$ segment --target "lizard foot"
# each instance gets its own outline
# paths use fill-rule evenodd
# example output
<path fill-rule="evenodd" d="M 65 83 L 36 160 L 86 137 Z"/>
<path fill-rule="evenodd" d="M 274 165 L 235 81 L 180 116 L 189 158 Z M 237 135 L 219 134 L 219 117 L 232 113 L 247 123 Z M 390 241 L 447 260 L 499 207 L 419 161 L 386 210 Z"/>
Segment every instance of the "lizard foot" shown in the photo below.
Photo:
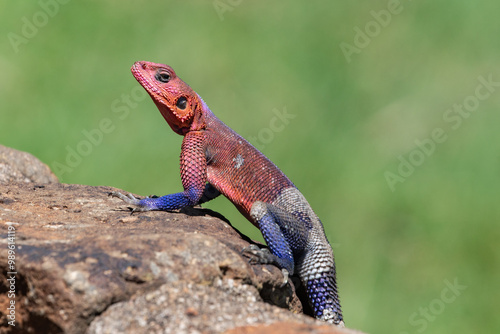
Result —
<path fill-rule="evenodd" d="M 122 193 L 118 192 L 111 192 L 110 191 L 109 196 L 114 197 L 116 197 L 122 200 L 126 203 L 130 205 L 133 205 L 135 207 L 129 207 L 132 213 L 137 212 L 146 211 L 151 210 L 146 207 L 140 205 L 140 199 L 136 198 L 132 194 L 124 195 Z"/>
<path fill-rule="evenodd" d="M 253 264 L 271 264 L 275 262 L 274 255 L 266 248 L 261 248 L 255 244 L 251 244 L 247 247 L 243 248 L 242 253 L 244 255 L 249 258 L 249 262 Z"/>
<path fill-rule="evenodd" d="M 273 264 L 277 265 L 277 257 L 270 252 L 268 248 L 261 248 L 254 244 L 252 244 L 242 250 L 242 254 L 249 258 L 249 262 L 252 264 Z M 284 278 L 282 287 L 288 283 L 289 273 L 285 268 L 281 268 Z"/>

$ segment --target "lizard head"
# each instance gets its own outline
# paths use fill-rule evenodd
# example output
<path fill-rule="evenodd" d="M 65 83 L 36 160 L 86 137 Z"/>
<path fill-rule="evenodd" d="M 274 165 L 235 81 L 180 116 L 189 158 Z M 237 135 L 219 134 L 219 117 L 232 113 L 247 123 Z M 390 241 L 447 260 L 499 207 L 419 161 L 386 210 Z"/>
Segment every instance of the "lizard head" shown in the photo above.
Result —
<path fill-rule="evenodd" d="M 136 79 L 144 88 L 152 98 L 161 113 L 174 132 L 184 136 L 188 131 L 204 129 L 204 123 L 202 119 L 202 103 L 201 99 L 192 88 L 179 78 L 171 67 L 166 65 L 143 61 L 139 61 L 134 63 L 131 69 L 132 73 Z"/>

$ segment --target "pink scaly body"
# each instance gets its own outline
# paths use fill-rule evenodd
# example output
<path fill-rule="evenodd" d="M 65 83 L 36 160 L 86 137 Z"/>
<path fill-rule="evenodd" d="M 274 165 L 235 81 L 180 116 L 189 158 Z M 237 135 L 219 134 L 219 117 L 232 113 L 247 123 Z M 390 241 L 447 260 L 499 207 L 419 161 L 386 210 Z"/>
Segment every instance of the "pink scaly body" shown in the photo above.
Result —
<path fill-rule="evenodd" d="M 274 165 L 269 159 L 234 131 L 221 121 L 203 104 L 203 108 L 207 125 L 206 129 L 207 147 L 207 174 L 208 182 L 211 184 L 232 202 L 245 217 L 255 224 L 257 223 L 251 219 L 250 212 L 252 205 L 257 201 L 271 203 L 279 194 L 282 188 L 295 187 L 292 183 L 279 168 Z"/>

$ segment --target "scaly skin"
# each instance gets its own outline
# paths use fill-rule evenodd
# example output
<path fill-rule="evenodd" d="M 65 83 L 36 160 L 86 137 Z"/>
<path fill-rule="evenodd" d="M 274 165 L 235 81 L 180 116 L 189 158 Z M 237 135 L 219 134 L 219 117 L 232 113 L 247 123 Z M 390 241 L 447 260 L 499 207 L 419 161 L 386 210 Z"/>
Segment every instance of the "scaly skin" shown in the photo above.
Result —
<path fill-rule="evenodd" d="M 336 285 L 336 273 L 333 252 L 326 238 L 322 224 L 304 197 L 282 171 L 265 156 L 248 142 L 216 117 L 197 93 L 179 78 L 170 66 L 148 62 L 136 62 L 131 69 L 134 76 L 150 95 L 161 113 L 174 132 L 184 136 L 180 158 L 181 176 L 184 191 L 156 198 L 146 198 L 141 200 L 118 193 L 112 194 L 135 206 L 135 211 L 162 210 L 174 210 L 206 202 L 222 194 L 228 198 L 248 220 L 259 228 L 272 253 L 253 252 L 260 257 L 261 262 L 274 263 L 291 274 L 297 273 L 305 287 L 316 318 L 339 325 L 344 325 Z"/>

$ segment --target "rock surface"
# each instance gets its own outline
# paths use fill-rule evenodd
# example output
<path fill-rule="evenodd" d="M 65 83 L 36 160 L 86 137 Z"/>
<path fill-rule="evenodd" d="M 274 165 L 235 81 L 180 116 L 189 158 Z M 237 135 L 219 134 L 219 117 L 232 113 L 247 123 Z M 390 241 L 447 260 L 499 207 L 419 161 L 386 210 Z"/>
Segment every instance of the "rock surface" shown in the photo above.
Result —
<path fill-rule="evenodd" d="M 42 185 L 37 183 L 11 182 L 0 186 L 0 333 L 294 333 L 348 333 L 352 331 L 327 325 L 302 314 L 302 307 L 292 282 L 283 286 L 283 276 L 279 269 L 270 265 L 251 265 L 240 252 L 251 241 L 241 235 L 220 215 L 210 210 L 199 208 L 190 208 L 178 213 L 160 212 L 148 212 L 131 215 L 122 201 L 107 195 L 116 188 L 53 183 Z M 8 307 L 15 300 L 15 326 L 9 326 Z M 10 269 L 8 260 L 9 243 L 15 245 L 15 258 Z M 15 298 L 9 298 L 10 292 L 15 292 Z"/>
<path fill-rule="evenodd" d="M 51 183 L 55 183 L 59 182 L 56 176 L 52 172 L 49 167 L 32 155 L 28 153 L 20 151 L 0 145 L 0 184 L 6 184 L 10 182 L 33 182 L 41 184 Z"/>

